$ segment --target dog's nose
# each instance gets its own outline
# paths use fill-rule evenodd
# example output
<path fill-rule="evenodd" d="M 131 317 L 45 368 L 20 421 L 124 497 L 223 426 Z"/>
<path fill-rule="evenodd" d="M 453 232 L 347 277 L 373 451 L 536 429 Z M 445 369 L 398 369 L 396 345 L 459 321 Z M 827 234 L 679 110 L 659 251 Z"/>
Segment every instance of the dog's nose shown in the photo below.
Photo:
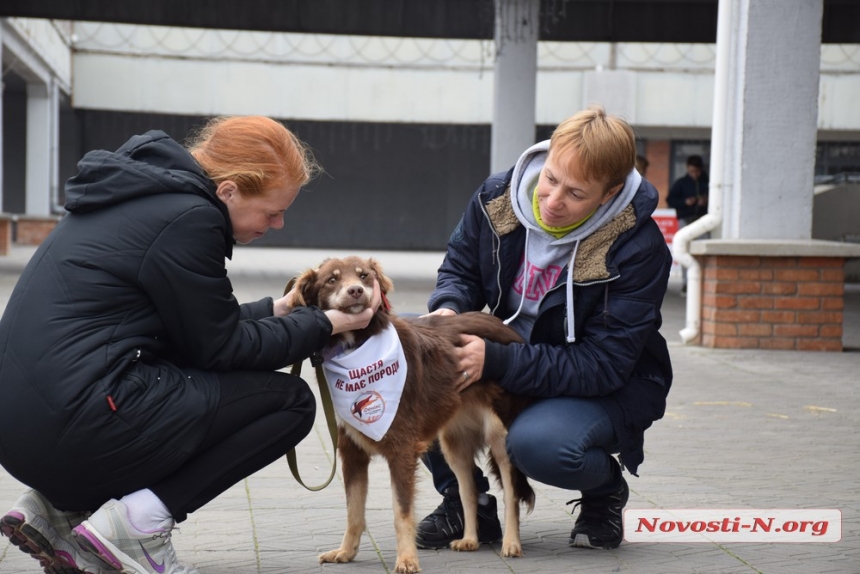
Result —
<path fill-rule="evenodd" d="M 363 287 L 357 285 L 349 287 L 347 293 L 354 298 L 358 298 L 362 296 L 364 291 Z"/>

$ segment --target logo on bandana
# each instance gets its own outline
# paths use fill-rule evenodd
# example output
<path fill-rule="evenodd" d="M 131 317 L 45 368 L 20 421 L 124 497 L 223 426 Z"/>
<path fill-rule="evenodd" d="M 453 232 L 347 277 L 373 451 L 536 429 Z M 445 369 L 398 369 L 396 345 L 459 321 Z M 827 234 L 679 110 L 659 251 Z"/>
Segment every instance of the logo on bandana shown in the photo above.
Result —
<path fill-rule="evenodd" d="M 378 441 L 382 439 L 396 416 L 406 379 L 407 367 L 401 342 L 393 325 L 389 325 L 384 331 L 371 337 L 359 347 L 334 356 L 323 362 L 325 382 L 330 392 L 334 409 L 340 421 L 351 426 L 372 440 Z"/>
<path fill-rule="evenodd" d="M 366 424 L 370 424 L 376 422 L 384 415 L 385 409 L 385 402 L 381 395 L 375 391 L 370 391 L 360 395 L 356 401 L 352 404 L 351 413 L 357 420 Z"/>

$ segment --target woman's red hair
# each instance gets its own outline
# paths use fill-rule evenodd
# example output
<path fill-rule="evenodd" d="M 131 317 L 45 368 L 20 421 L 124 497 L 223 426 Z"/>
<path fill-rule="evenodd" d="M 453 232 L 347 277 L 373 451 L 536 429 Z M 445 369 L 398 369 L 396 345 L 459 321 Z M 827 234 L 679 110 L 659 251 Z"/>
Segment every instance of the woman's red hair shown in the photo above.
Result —
<path fill-rule="evenodd" d="M 315 175 L 319 168 L 306 146 L 289 130 L 279 122 L 263 116 L 214 117 L 192 137 L 188 147 L 190 152 L 216 185 L 228 180 L 233 181 L 244 195 L 250 196 L 259 195 L 270 189 L 287 185 L 303 186 Z"/>

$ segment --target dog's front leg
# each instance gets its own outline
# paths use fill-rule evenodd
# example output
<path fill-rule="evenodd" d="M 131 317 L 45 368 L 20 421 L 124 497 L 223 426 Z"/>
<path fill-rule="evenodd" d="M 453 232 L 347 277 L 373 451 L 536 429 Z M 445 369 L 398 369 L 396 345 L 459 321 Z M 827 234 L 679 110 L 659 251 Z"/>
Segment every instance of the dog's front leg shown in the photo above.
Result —
<path fill-rule="evenodd" d="M 414 515 L 415 483 L 418 460 L 405 448 L 398 456 L 388 460 L 393 490 L 392 494 L 395 513 L 394 523 L 396 536 L 397 553 L 395 571 L 400 574 L 413 574 L 421 571 L 418 558 L 416 540 L 416 527 Z"/>
<path fill-rule="evenodd" d="M 357 554 L 361 536 L 366 527 L 365 512 L 368 487 L 368 468 L 371 457 L 341 430 L 339 436 L 338 450 L 342 461 L 342 467 L 347 505 L 347 524 L 340 548 L 319 555 L 320 563 L 332 562 L 337 563 L 351 562 Z"/>
<path fill-rule="evenodd" d="M 463 440 L 463 436 L 458 437 L 448 436 L 444 431 L 440 437 L 440 445 L 446 460 L 457 478 L 460 497 L 464 515 L 464 534 L 462 539 L 453 541 L 450 546 L 453 550 L 462 551 L 476 551 L 479 547 L 477 528 L 477 494 L 473 476 L 474 450 L 469 440 Z"/>

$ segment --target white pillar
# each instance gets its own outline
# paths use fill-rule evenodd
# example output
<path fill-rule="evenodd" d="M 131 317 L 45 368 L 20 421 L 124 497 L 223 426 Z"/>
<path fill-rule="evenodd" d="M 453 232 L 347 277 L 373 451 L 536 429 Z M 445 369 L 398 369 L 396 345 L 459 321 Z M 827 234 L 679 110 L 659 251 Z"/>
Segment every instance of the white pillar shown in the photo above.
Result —
<path fill-rule="evenodd" d="M 496 56 L 494 79 L 493 118 L 491 141 L 491 171 L 495 173 L 511 168 L 521 153 L 535 142 L 535 114 L 537 71 L 537 46 L 539 26 L 539 0 L 495 0 L 495 34 Z"/>
<path fill-rule="evenodd" d="M 730 106 L 735 115 L 726 119 L 734 122 L 733 176 L 724 199 L 722 237 L 726 239 L 810 239 L 812 230 L 813 185 L 817 128 L 819 76 L 823 0 L 739 0 L 738 29 L 730 74 L 734 75 Z"/>
<path fill-rule="evenodd" d="M 25 214 L 35 216 L 47 216 L 51 214 L 52 199 L 57 189 L 58 169 L 58 128 L 59 100 L 56 82 L 52 80 L 48 83 L 32 82 L 27 84 L 27 104 Z"/>

